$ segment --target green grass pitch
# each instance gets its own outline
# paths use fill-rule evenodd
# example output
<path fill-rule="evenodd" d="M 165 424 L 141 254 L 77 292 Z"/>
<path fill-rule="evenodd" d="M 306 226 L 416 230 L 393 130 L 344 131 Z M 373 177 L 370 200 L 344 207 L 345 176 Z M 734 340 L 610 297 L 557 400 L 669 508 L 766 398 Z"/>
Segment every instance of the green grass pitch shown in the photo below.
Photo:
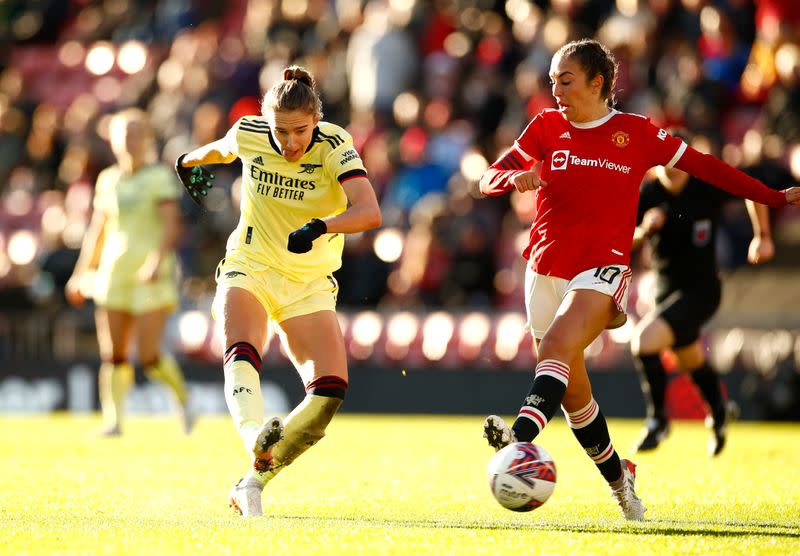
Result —
<path fill-rule="evenodd" d="M 646 523 L 632 524 L 624 522 L 605 484 L 560 417 L 536 440 L 553 454 L 558 470 L 558 484 L 552 497 L 541 509 L 522 515 L 502 509 L 489 494 L 485 468 L 492 453 L 481 437 L 482 417 L 378 416 L 339 415 L 323 441 L 275 479 L 264 492 L 264 518 L 242 519 L 227 507 L 227 489 L 244 471 L 247 458 L 229 419 L 221 416 L 202 418 L 192 436 L 182 436 L 176 420 L 165 417 L 132 417 L 122 438 L 100 439 L 92 436 L 99 424 L 98 417 L 0 417 L 0 554 L 106 554 L 179 555 L 216 554 L 247 555 L 350 554 L 537 554 L 800 554 L 800 424 L 735 423 L 727 449 L 716 461 L 705 456 L 706 432 L 699 422 L 678 422 L 659 452 L 633 457 L 638 466 L 637 490 L 648 509 Z M 625 456 L 638 433 L 639 421 L 611 420 L 610 427 L 619 451 Z"/>

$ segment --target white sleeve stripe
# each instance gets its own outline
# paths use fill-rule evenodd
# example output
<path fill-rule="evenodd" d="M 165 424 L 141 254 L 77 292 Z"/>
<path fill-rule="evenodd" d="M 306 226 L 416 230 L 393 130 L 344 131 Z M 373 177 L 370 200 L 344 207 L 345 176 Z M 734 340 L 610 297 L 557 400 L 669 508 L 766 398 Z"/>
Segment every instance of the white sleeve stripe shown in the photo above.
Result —
<path fill-rule="evenodd" d="M 533 157 L 526 153 L 521 147 L 518 141 L 515 141 L 513 148 L 527 161 L 533 160 Z"/>
<path fill-rule="evenodd" d="M 685 142 L 682 141 L 674 156 L 672 158 L 664 167 L 668 169 L 673 167 L 680 159 L 684 153 L 688 146 Z"/>

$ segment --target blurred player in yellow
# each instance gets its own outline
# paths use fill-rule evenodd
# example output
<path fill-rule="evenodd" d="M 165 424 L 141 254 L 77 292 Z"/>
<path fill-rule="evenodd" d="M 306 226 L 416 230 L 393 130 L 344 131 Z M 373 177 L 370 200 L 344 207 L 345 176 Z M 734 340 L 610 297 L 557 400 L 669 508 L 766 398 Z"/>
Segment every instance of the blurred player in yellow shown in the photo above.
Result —
<path fill-rule="evenodd" d="M 326 428 L 343 401 L 349 384 L 345 346 L 335 311 L 338 286 L 332 274 L 341 264 L 344 234 L 361 232 L 381 225 L 381 213 L 370 181 L 349 134 L 339 126 L 322 121 L 322 106 L 313 78 L 305 69 L 295 66 L 284 69 L 284 77 L 265 94 L 261 115 L 240 118 L 224 137 L 179 157 L 175 168 L 189 194 L 199 203 L 214 177 L 200 165 L 233 162 L 238 156 L 243 166 L 240 223 L 230 236 L 225 256 L 216 268 L 217 291 L 212 310 L 223 329 L 225 396 L 232 417 L 253 462 L 252 468 L 231 490 L 231 505 L 244 516 L 262 515 L 261 496 L 264 484 L 324 436 Z M 276 417 L 266 419 L 260 385 L 261 355 L 271 319 L 304 384 L 307 396 L 283 421 Z"/>
<path fill-rule="evenodd" d="M 174 249 L 180 232 L 180 216 L 177 201 L 180 195 L 180 188 L 169 168 L 159 163 L 154 133 L 145 112 L 138 109 L 128 109 L 113 115 L 109 125 L 110 144 L 118 163 L 100 172 L 95 189 L 92 217 L 73 273 L 66 286 L 66 296 L 71 305 L 80 306 L 87 297 L 93 297 L 96 307 L 96 327 L 102 363 L 99 375 L 99 389 L 105 435 L 116 436 L 122 432 L 125 396 L 134 382 L 134 369 L 130 362 L 132 337 L 136 337 L 137 356 L 148 378 L 163 382 L 173 391 L 180 407 L 185 431 L 190 432 L 193 418 L 187 407 L 187 392 L 182 371 L 172 356 L 161 351 L 161 341 L 167 318 L 178 304 Z M 94 270 L 94 281 L 89 279 Z"/>

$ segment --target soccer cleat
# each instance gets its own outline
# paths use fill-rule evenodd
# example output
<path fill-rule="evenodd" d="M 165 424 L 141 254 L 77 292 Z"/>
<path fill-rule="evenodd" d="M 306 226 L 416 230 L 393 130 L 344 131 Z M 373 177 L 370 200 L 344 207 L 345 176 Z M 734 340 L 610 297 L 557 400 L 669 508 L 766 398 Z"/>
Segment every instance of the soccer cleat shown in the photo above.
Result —
<path fill-rule="evenodd" d="M 663 440 L 667 437 L 670 431 L 669 421 L 665 419 L 660 419 L 653 417 L 648 417 L 646 421 L 636 448 L 636 452 L 644 452 L 652 450 L 658 447 Z"/>
<path fill-rule="evenodd" d="M 489 445 L 497 451 L 512 443 L 517 441 L 514 432 L 504 421 L 501 417 L 494 415 L 489 415 L 484 422 L 484 430 L 483 437 L 487 439 Z"/>
<path fill-rule="evenodd" d="M 179 412 L 184 432 L 187 436 L 191 433 L 195 425 L 196 420 L 197 416 L 191 408 L 186 404 L 180 408 Z"/>
<path fill-rule="evenodd" d="M 281 419 L 277 417 L 271 417 L 265 421 L 256 438 L 252 450 L 254 456 L 256 461 L 262 460 L 267 462 L 271 462 L 271 448 L 279 441 L 283 438 L 283 425 Z"/>
<path fill-rule="evenodd" d="M 625 519 L 633 521 L 643 521 L 646 509 L 636 494 L 634 487 L 636 472 L 636 465 L 628 460 L 622 458 L 622 477 L 617 481 L 611 485 L 612 495 L 620 506 Z"/>
<path fill-rule="evenodd" d="M 122 433 L 119 425 L 113 425 L 100 430 L 97 434 L 100 437 L 107 438 L 120 437 Z"/>
<path fill-rule="evenodd" d="M 727 438 L 728 426 L 731 422 L 737 420 L 740 414 L 740 409 L 737 403 L 732 400 L 725 401 L 725 410 L 724 417 L 721 422 L 717 423 L 711 415 L 707 416 L 705 421 L 706 427 L 712 431 L 712 436 L 709 441 L 708 446 L 708 452 L 711 457 L 719 455 L 725 446 Z"/>
<path fill-rule="evenodd" d="M 244 517 L 262 516 L 261 498 L 264 485 L 259 481 L 251 477 L 246 477 L 241 479 L 231 488 L 230 495 L 230 505 L 236 512 Z"/>

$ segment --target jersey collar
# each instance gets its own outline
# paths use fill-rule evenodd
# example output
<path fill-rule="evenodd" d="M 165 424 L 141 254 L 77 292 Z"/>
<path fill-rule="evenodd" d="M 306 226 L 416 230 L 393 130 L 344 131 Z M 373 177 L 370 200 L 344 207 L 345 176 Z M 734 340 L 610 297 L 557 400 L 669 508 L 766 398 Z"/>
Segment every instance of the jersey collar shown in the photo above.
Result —
<path fill-rule="evenodd" d="M 281 155 L 281 150 L 280 148 L 273 137 L 271 129 L 270 129 L 267 134 L 269 139 L 270 144 L 277 154 Z"/>
<path fill-rule="evenodd" d="M 583 122 L 579 123 L 569 121 L 570 124 L 576 128 L 581 129 L 589 129 L 598 127 L 604 124 L 608 121 L 615 115 L 620 112 L 612 108 L 611 111 L 605 116 L 599 119 L 587 122 Z"/>
<path fill-rule="evenodd" d="M 320 131 L 318 126 L 316 126 L 313 131 L 312 136 L 312 138 L 306 150 L 305 149 L 305 153 L 308 153 L 312 148 L 320 139 L 319 140 L 319 135 Z"/>

